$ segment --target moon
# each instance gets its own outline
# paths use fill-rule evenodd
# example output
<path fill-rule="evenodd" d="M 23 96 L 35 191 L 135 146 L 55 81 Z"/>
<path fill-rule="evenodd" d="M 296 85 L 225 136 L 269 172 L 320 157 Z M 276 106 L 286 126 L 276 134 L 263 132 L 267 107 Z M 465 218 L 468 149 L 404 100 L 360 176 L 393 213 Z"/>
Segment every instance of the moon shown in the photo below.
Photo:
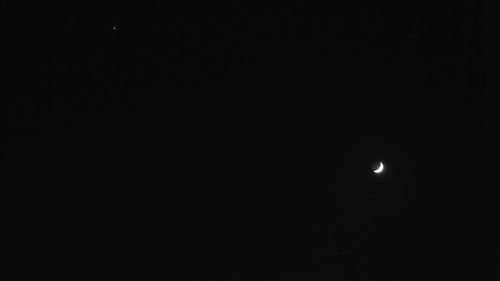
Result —
<path fill-rule="evenodd" d="M 375 173 L 379 174 L 380 173 L 384 170 L 384 166 L 382 162 L 381 163 L 380 161 L 379 166 L 378 168 L 374 170 L 374 174 Z"/>

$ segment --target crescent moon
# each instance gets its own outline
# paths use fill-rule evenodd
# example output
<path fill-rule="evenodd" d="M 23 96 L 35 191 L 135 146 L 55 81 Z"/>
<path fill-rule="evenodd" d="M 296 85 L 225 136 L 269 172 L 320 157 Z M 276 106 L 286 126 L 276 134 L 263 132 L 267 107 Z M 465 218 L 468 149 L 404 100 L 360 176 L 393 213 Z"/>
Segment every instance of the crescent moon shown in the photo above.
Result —
<path fill-rule="evenodd" d="M 373 171 L 378 174 L 379 173 L 380 173 L 384 170 L 384 166 L 382 162 L 381 161 L 379 167 L 375 170 Z"/>

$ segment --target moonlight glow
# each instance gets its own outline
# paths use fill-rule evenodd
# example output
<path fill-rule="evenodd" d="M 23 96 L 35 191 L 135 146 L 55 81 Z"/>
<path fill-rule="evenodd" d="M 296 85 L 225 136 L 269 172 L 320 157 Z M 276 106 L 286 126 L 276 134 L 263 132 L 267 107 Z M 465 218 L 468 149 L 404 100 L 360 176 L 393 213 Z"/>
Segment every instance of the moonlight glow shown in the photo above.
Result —
<path fill-rule="evenodd" d="M 382 162 L 380 162 L 380 164 L 378 168 L 374 170 L 374 174 L 375 173 L 379 174 L 380 173 L 384 170 L 384 166 Z"/>

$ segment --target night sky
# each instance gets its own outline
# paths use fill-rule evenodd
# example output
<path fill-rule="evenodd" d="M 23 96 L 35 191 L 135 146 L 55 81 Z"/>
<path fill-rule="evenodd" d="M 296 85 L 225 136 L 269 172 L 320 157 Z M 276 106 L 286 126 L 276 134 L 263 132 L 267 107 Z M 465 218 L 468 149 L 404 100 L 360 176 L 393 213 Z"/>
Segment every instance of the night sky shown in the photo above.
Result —
<path fill-rule="evenodd" d="M 482 2 L 465 0 L 434 3 L 342 3 L 321 6 L 308 2 L 266 3 L 175 3 L 184 1 L 111 1 L 26 4 L 21 1 L 5 1 L 1 10 L 4 74 L 1 79 L 2 111 L 8 119 L 2 135 L 3 183 L 0 188 L 0 274 L 47 276 L 86 277 L 106 276 L 110 278 L 158 276 L 165 280 L 457 280 L 489 280 L 488 236 L 492 204 L 486 171 L 488 113 L 484 91 Z M 382 161 L 386 167 L 383 173 L 373 174 L 373 164 Z"/>

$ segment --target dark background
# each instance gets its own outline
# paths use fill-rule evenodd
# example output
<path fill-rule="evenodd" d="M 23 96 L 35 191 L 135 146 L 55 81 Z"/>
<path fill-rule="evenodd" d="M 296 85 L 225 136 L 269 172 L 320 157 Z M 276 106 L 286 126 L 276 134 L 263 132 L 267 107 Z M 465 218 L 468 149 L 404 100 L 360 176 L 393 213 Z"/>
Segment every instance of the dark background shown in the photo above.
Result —
<path fill-rule="evenodd" d="M 1 141 L 5 183 L 0 188 L 1 273 L 77 276 L 104 273 L 114 276 L 175 275 L 175 280 L 449 280 L 459 277 L 471 280 L 490 280 L 491 266 L 489 236 L 492 203 L 487 174 L 488 116 L 484 87 L 484 62 L 482 1 L 461 1 L 422 4 L 340 3 L 324 7 L 299 2 L 258 4 L 138 2 L 108 1 L 95 5 L 85 2 L 26 4 L 8 0 L 2 3 L 3 46 L 2 109 L 8 121 Z M 378 176 L 371 172 L 373 161 L 383 161 L 387 170 Z"/>

